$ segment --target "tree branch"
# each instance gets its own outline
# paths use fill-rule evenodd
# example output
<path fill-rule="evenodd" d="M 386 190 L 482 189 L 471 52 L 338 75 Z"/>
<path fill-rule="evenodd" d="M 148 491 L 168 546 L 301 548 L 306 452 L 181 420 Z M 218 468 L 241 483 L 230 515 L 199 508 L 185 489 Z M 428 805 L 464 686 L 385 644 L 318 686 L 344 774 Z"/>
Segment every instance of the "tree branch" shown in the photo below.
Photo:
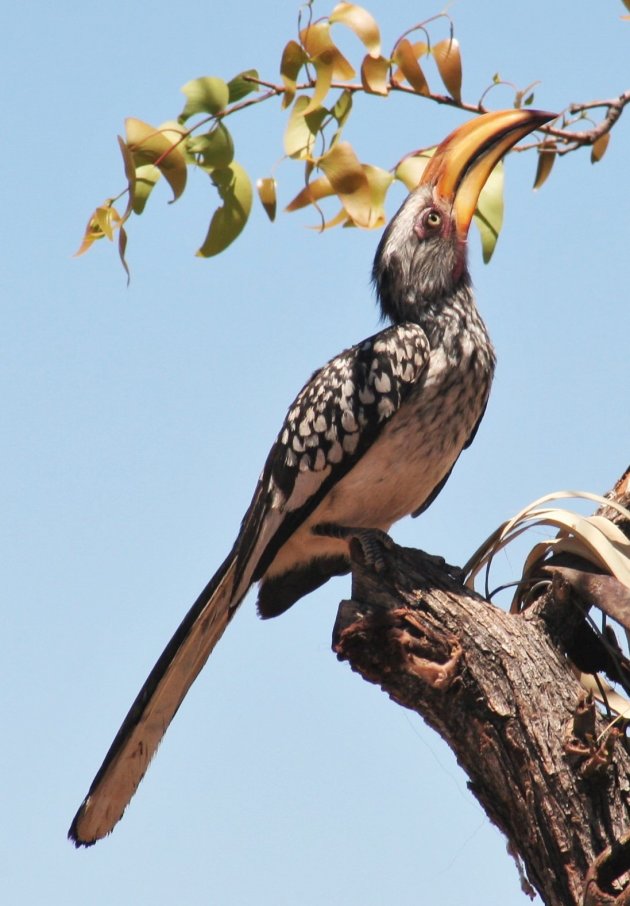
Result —
<path fill-rule="evenodd" d="M 523 861 L 529 881 L 548 906 L 568 906 L 582 902 L 587 881 L 591 895 L 618 896 L 622 890 L 616 877 L 626 871 L 630 814 L 630 757 L 622 734 L 587 699 L 565 654 L 584 616 L 572 599 L 571 590 L 557 582 L 523 614 L 507 614 L 465 588 L 421 552 L 396 547 L 384 553 L 388 572 L 378 575 L 358 559 L 353 562 L 352 600 L 341 602 L 333 635 L 333 649 L 368 681 L 379 684 L 394 701 L 419 713 L 447 742 L 470 779 L 469 786 L 492 821 L 507 835 L 510 850 Z"/>

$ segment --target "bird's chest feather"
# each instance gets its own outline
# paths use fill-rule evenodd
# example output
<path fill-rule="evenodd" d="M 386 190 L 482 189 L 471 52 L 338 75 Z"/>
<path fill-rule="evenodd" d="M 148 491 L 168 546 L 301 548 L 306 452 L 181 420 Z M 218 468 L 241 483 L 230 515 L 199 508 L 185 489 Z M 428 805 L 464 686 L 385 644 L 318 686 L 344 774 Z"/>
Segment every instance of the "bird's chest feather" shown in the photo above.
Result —
<path fill-rule="evenodd" d="M 476 355 L 467 355 L 460 358 L 455 369 L 442 348 L 432 354 L 428 369 L 410 397 L 384 428 L 379 438 L 315 511 L 309 522 L 328 521 L 387 529 L 398 519 L 418 509 L 453 466 L 483 412 L 490 387 L 490 378 L 485 367 L 475 363 Z"/>
<path fill-rule="evenodd" d="M 469 439 L 485 408 L 492 378 L 493 356 L 480 357 L 478 345 L 464 340 L 455 358 L 442 346 L 432 352 L 429 365 L 407 400 L 385 425 L 379 437 L 350 470 L 328 493 L 324 499 L 279 553 L 271 572 L 282 571 L 284 562 L 306 560 L 310 557 L 340 554 L 345 548 L 345 542 L 313 535 L 312 527 L 320 523 L 334 523 L 347 526 L 387 529 L 397 520 L 419 509 L 450 470 Z"/>

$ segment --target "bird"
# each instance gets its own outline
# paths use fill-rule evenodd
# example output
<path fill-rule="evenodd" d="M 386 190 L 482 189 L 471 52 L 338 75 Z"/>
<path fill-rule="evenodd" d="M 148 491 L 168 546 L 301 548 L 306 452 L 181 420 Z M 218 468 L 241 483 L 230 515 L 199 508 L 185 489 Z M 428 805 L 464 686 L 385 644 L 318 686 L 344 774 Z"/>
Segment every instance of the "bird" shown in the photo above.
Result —
<path fill-rule="evenodd" d="M 549 113 L 524 108 L 484 113 L 458 127 L 436 148 L 419 182 L 386 227 L 377 248 L 372 273 L 377 300 L 387 327 L 336 356 L 312 375 L 292 403 L 270 451 L 232 549 L 176 630 L 134 701 L 67 832 L 75 846 L 89 846 L 110 833 L 123 814 L 182 701 L 252 585 L 258 583 L 258 612 L 264 620 L 278 615 L 333 576 L 350 572 L 350 544 L 355 535 L 372 531 L 386 533 L 402 516 L 422 514 L 442 490 L 460 453 L 471 444 L 486 408 L 495 368 L 495 351 L 475 304 L 467 260 L 467 235 L 479 195 L 495 165 L 519 140 L 554 117 Z"/>

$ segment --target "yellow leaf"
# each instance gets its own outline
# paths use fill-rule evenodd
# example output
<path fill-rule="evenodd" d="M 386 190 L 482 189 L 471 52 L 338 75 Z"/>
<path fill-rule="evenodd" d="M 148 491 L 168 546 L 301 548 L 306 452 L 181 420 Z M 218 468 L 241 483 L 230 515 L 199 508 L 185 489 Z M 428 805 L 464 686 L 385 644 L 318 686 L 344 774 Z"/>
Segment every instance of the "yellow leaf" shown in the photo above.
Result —
<path fill-rule="evenodd" d="M 368 224 L 369 228 L 376 228 L 384 225 L 386 221 L 386 216 L 384 208 L 385 197 L 394 177 L 392 173 L 376 166 L 363 163 L 362 168 L 367 179 L 370 192 L 370 205 L 369 220 Z"/>
<path fill-rule="evenodd" d="M 457 101 L 461 101 L 462 68 L 459 42 L 453 38 L 439 42 L 433 46 L 432 51 L 441 78 L 449 94 Z"/>
<path fill-rule="evenodd" d="M 364 90 L 369 93 L 386 96 L 389 90 L 388 81 L 388 74 L 390 62 L 382 56 L 375 58 L 369 54 L 364 57 L 361 67 L 361 80 Z"/>
<path fill-rule="evenodd" d="M 134 206 L 136 177 L 136 171 L 132 153 L 120 135 L 118 138 L 119 147 L 123 158 L 125 173 L 127 179 L 128 189 L 128 200 L 127 207 L 123 216 L 123 220 L 126 220 Z"/>
<path fill-rule="evenodd" d="M 136 167 L 149 163 L 154 164 L 158 168 L 169 184 L 173 192 L 173 201 L 180 197 L 185 188 L 187 175 L 186 161 L 181 151 L 177 145 L 182 134 L 168 128 L 164 132 L 140 120 L 133 118 L 129 118 L 125 121 L 126 127 L 127 145 L 132 155 Z"/>
<path fill-rule="evenodd" d="M 394 176 L 404 184 L 409 191 L 413 191 L 419 184 L 422 175 L 427 165 L 429 160 L 433 155 L 436 149 L 435 148 L 427 149 L 419 154 L 414 154 L 403 159 L 396 168 Z"/>
<path fill-rule="evenodd" d="M 113 238 L 113 234 L 115 227 L 113 220 L 112 213 L 113 209 L 108 206 L 102 206 L 97 208 L 96 209 L 94 215 L 95 221 L 103 235 L 111 241 Z"/>
<path fill-rule="evenodd" d="M 241 165 L 233 161 L 228 167 L 215 169 L 209 174 L 224 203 L 214 212 L 205 240 L 196 255 L 202 257 L 209 257 L 220 253 L 235 240 L 244 227 L 250 214 L 253 196 L 251 183 L 248 175 Z"/>
<path fill-rule="evenodd" d="M 313 111 L 322 106 L 322 103 L 328 93 L 332 81 L 333 71 L 333 60 L 334 54 L 330 51 L 323 51 L 313 62 L 316 72 L 316 76 L 315 89 L 307 107 L 303 110 L 302 115 L 306 116 Z"/>
<path fill-rule="evenodd" d="M 96 210 L 91 216 L 85 229 L 83 238 L 80 247 L 75 253 L 75 258 L 85 253 L 95 241 L 104 238 L 104 234 L 96 219 Z"/>
<path fill-rule="evenodd" d="M 547 179 L 552 169 L 556 156 L 556 146 L 554 142 L 550 142 L 542 145 L 538 153 L 538 157 L 536 173 L 533 188 L 535 190 L 539 189 Z"/>
<path fill-rule="evenodd" d="M 281 76 L 286 89 L 282 102 L 282 107 L 285 108 L 292 102 L 296 91 L 297 77 L 301 68 L 308 58 L 302 47 L 294 41 L 290 40 L 283 50 L 280 67 Z"/>
<path fill-rule="evenodd" d="M 258 179 L 256 185 L 260 200 L 267 215 L 272 223 L 275 219 L 277 198 L 276 189 L 276 180 L 271 177 L 267 177 Z"/>
<path fill-rule="evenodd" d="M 370 185 L 363 169 L 351 145 L 347 142 L 339 142 L 332 148 L 318 161 L 318 165 L 327 177 L 346 210 L 354 222 L 360 226 L 369 227 L 370 223 L 371 199 Z"/>
<path fill-rule="evenodd" d="M 591 154 L 591 163 L 595 163 L 601 160 L 607 149 L 610 138 L 610 133 L 608 132 L 599 137 L 592 145 Z"/>
<path fill-rule="evenodd" d="M 324 108 L 320 108 L 305 116 L 305 111 L 310 102 L 308 96 L 299 96 L 296 101 L 291 111 L 289 119 L 284 136 L 284 149 L 287 156 L 296 159 L 307 159 L 311 156 L 316 136 L 323 120 L 326 115 Z"/>
<path fill-rule="evenodd" d="M 341 53 L 331 39 L 329 24 L 323 20 L 315 23 L 300 31 L 300 38 L 303 47 L 310 58 L 315 59 L 324 52 L 330 52 L 332 60 L 332 68 L 333 78 L 346 80 L 351 79 L 355 76 L 355 71 L 349 62 Z"/>
<path fill-rule="evenodd" d="M 329 18 L 329 23 L 342 23 L 352 30 L 363 43 L 373 58 L 379 57 L 381 52 L 380 35 L 378 24 L 372 15 L 362 7 L 351 3 L 342 2 L 335 7 Z"/>
<path fill-rule="evenodd" d="M 398 66 L 402 74 L 417 94 L 429 95 L 429 86 L 417 60 L 414 50 L 410 42 L 404 37 L 396 46 L 394 53 L 394 60 Z"/>
<path fill-rule="evenodd" d="M 333 196 L 335 192 L 330 181 L 326 176 L 322 176 L 308 183 L 292 200 L 285 208 L 285 212 L 292 212 L 306 207 L 317 202 L 323 198 Z"/>

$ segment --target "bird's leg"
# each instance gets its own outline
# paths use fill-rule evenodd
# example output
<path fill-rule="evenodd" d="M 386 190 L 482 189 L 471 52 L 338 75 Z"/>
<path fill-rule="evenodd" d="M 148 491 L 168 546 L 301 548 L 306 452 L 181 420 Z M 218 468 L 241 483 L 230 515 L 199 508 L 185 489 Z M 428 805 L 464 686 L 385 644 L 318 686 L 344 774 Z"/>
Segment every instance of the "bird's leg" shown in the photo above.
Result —
<path fill-rule="evenodd" d="M 383 554 L 383 550 L 392 552 L 396 545 L 387 533 L 377 528 L 358 528 L 343 526 L 333 523 L 322 523 L 313 527 L 313 532 L 319 535 L 336 538 L 347 541 L 353 558 L 358 559 L 378 573 L 384 572 L 386 568 L 386 562 Z"/>

